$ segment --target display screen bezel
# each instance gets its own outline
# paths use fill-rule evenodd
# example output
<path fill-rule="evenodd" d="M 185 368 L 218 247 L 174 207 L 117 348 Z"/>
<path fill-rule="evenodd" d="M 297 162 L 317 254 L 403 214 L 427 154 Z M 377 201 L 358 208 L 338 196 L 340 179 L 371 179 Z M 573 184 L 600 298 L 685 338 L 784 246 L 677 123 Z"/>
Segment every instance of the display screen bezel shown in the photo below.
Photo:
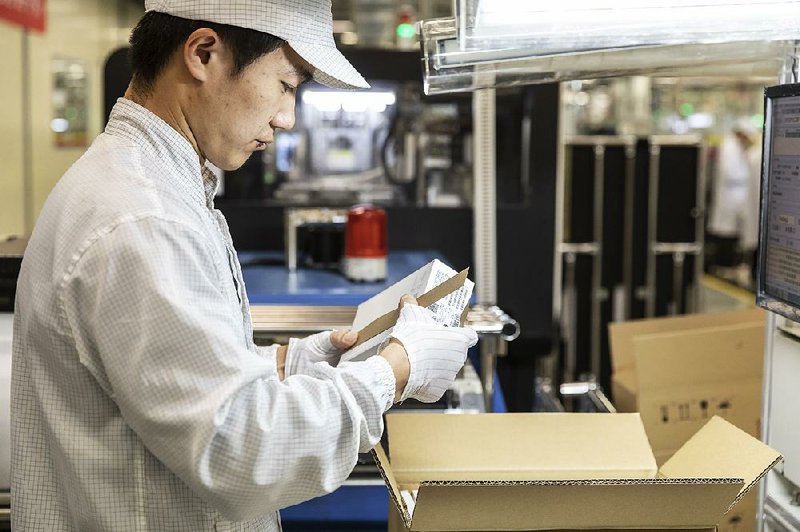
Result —
<path fill-rule="evenodd" d="M 763 245 L 767 240 L 769 229 L 769 195 L 771 183 L 769 178 L 771 171 L 771 160 L 773 136 L 773 109 L 776 100 L 789 97 L 800 97 L 800 83 L 796 84 L 787 84 L 769 87 L 765 89 L 764 107 L 764 129 L 762 150 L 760 210 L 759 215 L 759 243 L 757 269 L 756 303 L 760 306 L 796 322 L 800 322 L 800 308 L 795 304 L 767 291 L 766 270 L 767 246 Z M 798 294 L 800 294 L 800 285 L 798 285 Z"/>

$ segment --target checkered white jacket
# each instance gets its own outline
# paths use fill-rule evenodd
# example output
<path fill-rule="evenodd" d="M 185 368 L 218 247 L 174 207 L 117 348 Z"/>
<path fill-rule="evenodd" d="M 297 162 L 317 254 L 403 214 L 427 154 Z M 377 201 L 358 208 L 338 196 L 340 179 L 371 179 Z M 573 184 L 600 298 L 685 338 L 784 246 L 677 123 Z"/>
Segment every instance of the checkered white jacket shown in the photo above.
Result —
<path fill-rule="evenodd" d="M 60 180 L 46 202 L 28 246 L 19 279 L 14 329 L 12 384 L 12 523 L 15 530 L 143 531 L 280 530 L 277 510 L 334 490 L 347 478 L 360 453 L 374 446 L 382 431 L 382 414 L 391 406 L 395 384 L 390 366 L 379 357 L 334 368 L 322 362 L 311 367 L 306 375 L 293 375 L 278 381 L 274 348 L 255 347 L 244 283 L 225 220 L 212 204 L 217 180 L 202 165 L 189 142 L 154 114 L 128 100 L 119 99 L 104 133 Z"/>

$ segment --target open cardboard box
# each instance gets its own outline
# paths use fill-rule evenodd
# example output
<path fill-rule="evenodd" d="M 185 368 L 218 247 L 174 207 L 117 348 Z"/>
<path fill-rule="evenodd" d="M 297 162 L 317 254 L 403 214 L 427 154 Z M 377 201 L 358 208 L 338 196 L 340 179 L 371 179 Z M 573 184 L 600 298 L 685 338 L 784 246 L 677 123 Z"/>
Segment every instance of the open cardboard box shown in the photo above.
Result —
<path fill-rule="evenodd" d="M 658 470 L 638 414 L 486 414 L 470 415 L 397 413 L 386 416 L 391 460 L 380 445 L 372 451 L 405 528 L 414 531 L 570 530 L 583 529 L 685 529 L 714 530 L 724 514 L 782 457 L 778 453 L 719 417 L 714 417 Z"/>
<path fill-rule="evenodd" d="M 613 402 L 618 412 L 639 412 L 658 464 L 662 464 L 712 417 L 717 414 L 754 437 L 758 437 L 760 427 L 765 319 L 766 313 L 757 307 L 734 311 L 666 317 L 611 323 L 609 329 L 611 349 Z M 756 494 L 754 490 L 726 514 L 719 526 L 720 532 L 756 532 Z"/>
<path fill-rule="evenodd" d="M 619 412 L 640 412 L 650 442 L 659 465 L 666 460 L 714 415 L 719 415 L 753 436 L 757 436 L 760 423 L 765 313 L 758 308 L 738 311 L 653 319 L 614 323 L 609 326 L 613 372 L 612 379 L 613 401 Z"/>

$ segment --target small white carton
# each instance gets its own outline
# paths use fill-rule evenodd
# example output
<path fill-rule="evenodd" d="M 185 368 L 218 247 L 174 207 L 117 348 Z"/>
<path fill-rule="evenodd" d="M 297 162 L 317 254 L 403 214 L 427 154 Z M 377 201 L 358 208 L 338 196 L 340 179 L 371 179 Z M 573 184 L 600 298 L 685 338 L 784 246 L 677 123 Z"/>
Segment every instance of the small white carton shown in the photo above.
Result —
<path fill-rule="evenodd" d="M 458 326 L 463 323 L 475 283 L 466 278 L 468 271 L 457 272 L 438 259 L 437 258 L 358 306 L 352 329 L 358 331 L 358 339 L 355 345 L 342 355 L 341 361 L 354 361 L 363 360 L 377 353 L 379 346 L 389 337 L 399 315 L 398 304 L 403 295 L 409 294 L 415 297 L 420 305 L 432 311 L 436 320 L 448 326 Z"/>

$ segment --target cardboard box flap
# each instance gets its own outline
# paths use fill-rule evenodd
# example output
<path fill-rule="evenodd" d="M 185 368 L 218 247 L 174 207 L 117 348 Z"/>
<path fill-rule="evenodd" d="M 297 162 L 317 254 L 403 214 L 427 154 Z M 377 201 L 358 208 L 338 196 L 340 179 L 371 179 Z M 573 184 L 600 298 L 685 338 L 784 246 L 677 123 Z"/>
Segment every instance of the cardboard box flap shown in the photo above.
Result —
<path fill-rule="evenodd" d="M 411 485 L 424 481 L 449 480 L 561 480 L 605 478 L 646 478 L 655 476 L 657 469 L 639 414 L 500 414 L 466 415 L 396 413 L 386 416 L 392 469 L 400 486 Z"/>
<path fill-rule="evenodd" d="M 663 465 L 659 471 L 660 476 L 667 478 L 689 477 L 698 478 L 712 478 L 727 477 L 744 479 L 744 485 L 728 508 L 732 508 L 747 492 L 757 482 L 783 458 L 779 453 L 718 416 L 715 416 L 707 423 Z"/>
<path fill-rule="evenodd" d="M 616 408 L 618 413 L 630 413 L 641 412 L 639 405 L 639 394 L 635 371 L 631 370 L 623 370 L 612 375 L 611 392 L 612 390 L 613 403 Z M 646 415 L 643 419 L 643 423 L 647 423 Z"/>
<path fill-rule="evenodd" d="M 490 482 L 466 484 L 460 483 L 425 483 L 420 487 L 410 529 L 415 531 L 555 530 L 621 528 L 714 528 L 730 501 L 740 489 L 742 483 L 726 479 L 691 482 L 651 479 L 643 480 L 548 482 Z"/>
<path fill-rule="evenodd" d="M 627 369 L 618 372 L 613 375 L 612 378 L 618 381 L 620 385 L 628 389 L 632 393 L 636 393 L 638 390 L 638 383 L 637 378 L 636 371 L 632 369 Z"/>
<path fill-rule="evenodd" d="M 763 364 L 764 324 L 757 322 L 670 333 L 646 335 L 632 339 L 639 390 L 679 386 L 707 386 L 712 382 L 731 382 L 754 379 L 762 374 Z M 718 353 L 722 356 L 708 356 L 709 353 Z"/>
<path fill-rule="evenodd" d="M 406 527 L 409 528 L 411 524 L 411 515 L 404 501 L 395 477 L 393 473 L 388 459 L 380 443 L 370 451 L 389 492 L 390 497 Z"/>
<path fill-rule="evenodd" d="M 462 286 L 466 280 L 469 269 L 467 268 L 446 280 L 417 298 L 418 304 L 423 307 L 427 307 L 450 294 Z M 358 339 L 351 349 L 360 345 L 384 331 L 394 326 L 399 316 L 400 310 L 394 309 L 377 318 L 358 331 Z M 462 314 L 462 325 L 466 317 L 466 312 Z"/>
<path fill-rule="evenodd" d="M 626 368 L 630 368 L 635 365 L 634 356 L 633 338 L 637 336 L 712 327 L 754 322 L 764 323 L 766 314 L 763 310 L 755 307 L 751 309 L 715 313 L 697 314 L 665 318 L 637 320 L 609 324 L 609 336 L 612 366 L 614 371 Z"/>

